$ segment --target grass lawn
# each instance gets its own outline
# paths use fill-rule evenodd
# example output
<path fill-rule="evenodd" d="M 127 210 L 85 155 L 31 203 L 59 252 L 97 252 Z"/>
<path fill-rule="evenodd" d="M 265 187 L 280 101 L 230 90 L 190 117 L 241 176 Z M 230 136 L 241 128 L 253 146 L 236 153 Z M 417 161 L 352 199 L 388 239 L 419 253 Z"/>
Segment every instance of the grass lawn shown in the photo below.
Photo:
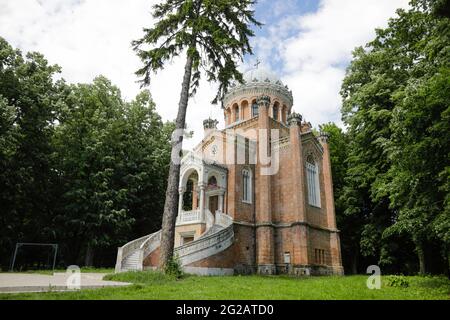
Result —
<path fill-rule="evenodd" d="M 213 277 L 186 276 L 179 280 L 151 271 L 144 272 L 131 272 L 113 275 L 107 275 L 104 279 L 119 281 L 132 282 L 132 286 L 117 288 L 108 288 L 93 290 L 84 290 L 76 292 L 62 292 L 11 294 L 0 294 L 0 299 L 84 299 L 165 299 L 169 300 L 188 299 L 198 300 L 219 299 L 255 300 L 260 299 L 304 299 L 313 300 L 336 299 L 388 299 L 392 300 L 403 299 L 450 299 L 450 281 L 445 277 L 421 277 L 417 276 L 405 277 L 409 283 L 409 287 L 388 287 L 384 277 L 381 290 L 369 290 L 366 286 L 367 276 L 323 277 L 297 278 L 285 276 L 235 276 Z"/>

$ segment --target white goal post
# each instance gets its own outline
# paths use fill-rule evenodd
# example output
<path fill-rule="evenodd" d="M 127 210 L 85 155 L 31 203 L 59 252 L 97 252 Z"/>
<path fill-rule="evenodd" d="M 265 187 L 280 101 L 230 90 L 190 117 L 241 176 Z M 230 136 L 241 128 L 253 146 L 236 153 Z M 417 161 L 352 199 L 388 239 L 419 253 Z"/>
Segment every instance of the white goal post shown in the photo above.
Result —
<path fill-rule="evenodd" d="M 52 269 L 53 271 L 55 268 L 56 260 L 58 249 L 58 244 L 40 243 L 16 243 L 15 249 L 13 255 L 11 263 L 10 272 L 13 272 L 16 261 L 16 260 L 18 249 L 24 246 L 48 246 L 52 247 L 54 251 Z"/>

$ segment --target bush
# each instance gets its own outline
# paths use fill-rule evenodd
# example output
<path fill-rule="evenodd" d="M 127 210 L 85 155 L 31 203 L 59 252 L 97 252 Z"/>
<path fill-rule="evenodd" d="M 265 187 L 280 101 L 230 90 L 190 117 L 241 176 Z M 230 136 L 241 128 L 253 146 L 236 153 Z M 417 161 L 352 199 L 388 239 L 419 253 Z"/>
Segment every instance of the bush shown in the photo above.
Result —
<path fill-rule="evenodd" d="M 181 263 L 178 256 L 174 256 L 170 259 L 165 267 L 164 271 L 166 275 L 172 276 L 178 279 L 183 278 L 184 274 Z"/>
<path fill-rule="evenodd" d="M 409 282 L 405 276 L 399 275 L 391 275 L 386 277 L 386 285 L 390 287 L 401 287 L 405 288 L 409 286 Z"/>

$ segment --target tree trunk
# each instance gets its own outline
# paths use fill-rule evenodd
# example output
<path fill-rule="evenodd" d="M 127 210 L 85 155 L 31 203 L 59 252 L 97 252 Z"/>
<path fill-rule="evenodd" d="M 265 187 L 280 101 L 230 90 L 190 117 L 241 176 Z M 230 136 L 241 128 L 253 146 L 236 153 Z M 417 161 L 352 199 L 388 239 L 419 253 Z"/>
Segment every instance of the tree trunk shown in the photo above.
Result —
<path fill-rule="evenodd" d="M 162 224 L 162 230 L 159 263 L 159 269 L 163 271 L 168 262 L 173 256 L 176 217 L 178 212 L 178 191 L 180 168 L 180 163 L 175 163 L 171 161 L 169 171 L 168 182 L 166 192 L 164 210 Z M 180 132 L 185 129 L 185 121 L 188 102 L 192 70 L 192 58 L 187 56 L 179 104 L 178 114 L 176 121 L 176 129 Z M 172 157 L 176 157 L 179 156 L 182 150 L 182 146 L 183 136 L 180 134 L 175 134 L 172 138 Z"/>
<path fill-rule="evenodd" d="M 84 265 L 87 266 L 93 266 L 94 254 L 94 249 L 89 243 L 86 249 L 85 260 Z"/>
<path fill-rule="evenodd" d="M 358 250 L 355 250 L 355 254 L 352 257 L 352 274 L 358 274 Z"/>
<path fill-rule="evenodd" d="M 423 244 L 421 241 L 417 241 L 416 244 L 416 249 L 419 261 L 419 274 L 424 275 L 426 271 L 425 264 L 425 254 L 423 246 Z"/>

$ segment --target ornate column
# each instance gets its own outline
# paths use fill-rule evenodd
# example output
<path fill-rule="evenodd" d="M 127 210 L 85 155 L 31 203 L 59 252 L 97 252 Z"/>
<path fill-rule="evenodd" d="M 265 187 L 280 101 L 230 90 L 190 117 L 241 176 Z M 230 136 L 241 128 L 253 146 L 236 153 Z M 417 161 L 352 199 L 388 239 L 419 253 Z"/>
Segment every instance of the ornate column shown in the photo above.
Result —
<path fill-rule="evenodd" d="M 198 197 L 198 189 L 197 185 L 194 184 L 193 186 L 192 197 L 192 210 L 193 210 L 197 209 Z"/>
<path fill-rule="evenodd" d="M 223 209 L 224 195 L 224 190 L 220 195 L 219 193 L 218 202 L 219 200 L 218 206 L 218 210 L 222 213 L 224 213 Z M 215 214 L 214 212 L 213 214 Z"/>
<path fill-rule="evenodd" d="M 259 195 L 258 203 L 259 207 L 257 212 L 256 221 L 256 228 L 257 271 L 261 274 L 276 274 L 275 263 L 274 228 L 272 224 L 271 197 L 271 175 L 261 175 L 261 169 L 263 165 L 260 156 L 258 156 L 257 168 L 256 173 L 259 180 Z M 258 139 L 258 152 L 261 156 L 261 149 L 268 151 L 266 157 L 270 156 L 270 134 L 269 115 L 270 97 L 266 96 L 260 96 L 257 101 L 259 109 L 258 129 L 261 130 Z"/>
<path fill-rule="evenodd" d="M 199 207 L 200 211 L 201 221 L 205 221 L 205 185 L 201 184 L 200 186 L 199 184 L 200 192 L 200 202 Z"/>

